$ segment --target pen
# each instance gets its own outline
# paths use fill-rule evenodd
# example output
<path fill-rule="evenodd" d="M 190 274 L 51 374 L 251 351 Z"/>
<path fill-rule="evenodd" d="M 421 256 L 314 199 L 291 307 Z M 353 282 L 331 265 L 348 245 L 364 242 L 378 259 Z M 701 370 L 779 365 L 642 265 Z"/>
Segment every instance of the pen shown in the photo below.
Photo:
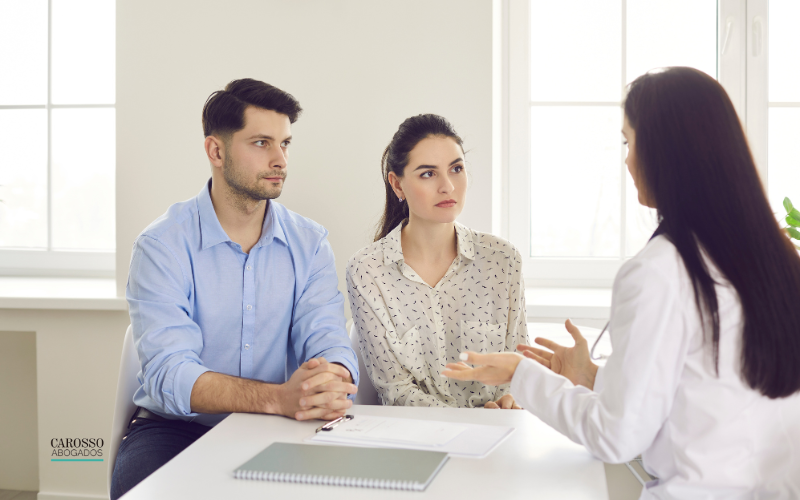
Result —
<path fill-rule="evenodd" d="M 347 414 L 343 416 L 326 423 L 320 427 L 316 429 L 316 432 L 325 431 L 330 431 L 340 423 L 344 421 L 355 419 L 353 415 Z"/>

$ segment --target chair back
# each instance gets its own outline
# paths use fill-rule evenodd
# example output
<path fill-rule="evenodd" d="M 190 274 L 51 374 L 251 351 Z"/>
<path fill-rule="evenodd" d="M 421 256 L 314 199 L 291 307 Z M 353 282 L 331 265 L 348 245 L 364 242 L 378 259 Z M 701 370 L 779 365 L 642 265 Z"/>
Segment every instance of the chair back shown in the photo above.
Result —
<path fill-rule="evenodd" d="M 122 439 L 126 432 L 129 421 L 136 408 L 132 398 L 140 386 L 136 376 L 141 368 L 132 337 L 132 327 L 128 326 L 124 337 L 116 395 L 114 412 L 107 460 L 108 464 L 108 490 L 110 495 L 111 482 L 117 455 Z"/>
<path fill-rule="evenodd" d="M 365 365 L 362 358 L 358 340 L 358 334 L 354 322 L 350 328 L 350 333 L 351 345 L 357 356 L 359 373 L 360 377 L 357 394 L 356 395 L 355 404 L 364 405 L 381 405 L 380 398 L 367 373 Z"/>

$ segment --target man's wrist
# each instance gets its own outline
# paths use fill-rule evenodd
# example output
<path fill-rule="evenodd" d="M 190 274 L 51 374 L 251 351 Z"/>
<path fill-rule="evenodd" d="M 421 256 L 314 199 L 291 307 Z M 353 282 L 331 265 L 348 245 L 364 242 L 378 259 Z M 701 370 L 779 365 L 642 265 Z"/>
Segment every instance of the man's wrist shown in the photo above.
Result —
<path fill-rule="evenodd" d="M 282 395 L 285 384 L 273 384 L 263 383 L 263 400 L 262 404 L 263 412 L 267 414 L 283 415 Z"/>

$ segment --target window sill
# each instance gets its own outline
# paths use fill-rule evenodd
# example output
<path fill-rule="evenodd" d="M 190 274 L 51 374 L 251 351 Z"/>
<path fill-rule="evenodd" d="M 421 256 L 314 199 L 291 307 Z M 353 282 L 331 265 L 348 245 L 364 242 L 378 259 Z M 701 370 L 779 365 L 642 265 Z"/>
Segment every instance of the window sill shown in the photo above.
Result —
<path fill-rule="evenodd" d="M 527 288 L 526 295 L 527 316 L 529 320 L 537 318 L 563 318 L 607 320 L 610 316 L 611 288 Z"/>
<path fill-rule="evenodd" d="M 45 309 L 68 310 L 104 310 L 127 311 L 127 302 L 124 297 L 117 297 L 116 292 L 116 284 L 114 279 L 106 278 L 56 278 L 34 277 L 0 277 L 0 309 Z"/>
<path fill-rule="evenodd" d="M 0 277 L 0 309 L 47 309 L 70 310 L 106 310 L 127 311 L 127 304 L 125 298 L 116 296 L 115 279 L 96 278 Z M 528 288 L 526 292 L 527 314 L 528 319 L 543 318 L 562 318 L 607 320 L 610 314 L 611 290 L 606 288 Z"/>

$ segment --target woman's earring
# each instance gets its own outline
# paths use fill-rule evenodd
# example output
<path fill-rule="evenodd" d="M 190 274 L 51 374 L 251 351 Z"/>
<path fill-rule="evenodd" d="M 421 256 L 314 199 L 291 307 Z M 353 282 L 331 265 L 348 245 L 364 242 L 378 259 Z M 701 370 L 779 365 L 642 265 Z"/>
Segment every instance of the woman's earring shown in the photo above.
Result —
<path fill-rule="evenodd" d="M 398 199 L 401 204 L 404 200 L 402 197 L 398 196 Z"/>

